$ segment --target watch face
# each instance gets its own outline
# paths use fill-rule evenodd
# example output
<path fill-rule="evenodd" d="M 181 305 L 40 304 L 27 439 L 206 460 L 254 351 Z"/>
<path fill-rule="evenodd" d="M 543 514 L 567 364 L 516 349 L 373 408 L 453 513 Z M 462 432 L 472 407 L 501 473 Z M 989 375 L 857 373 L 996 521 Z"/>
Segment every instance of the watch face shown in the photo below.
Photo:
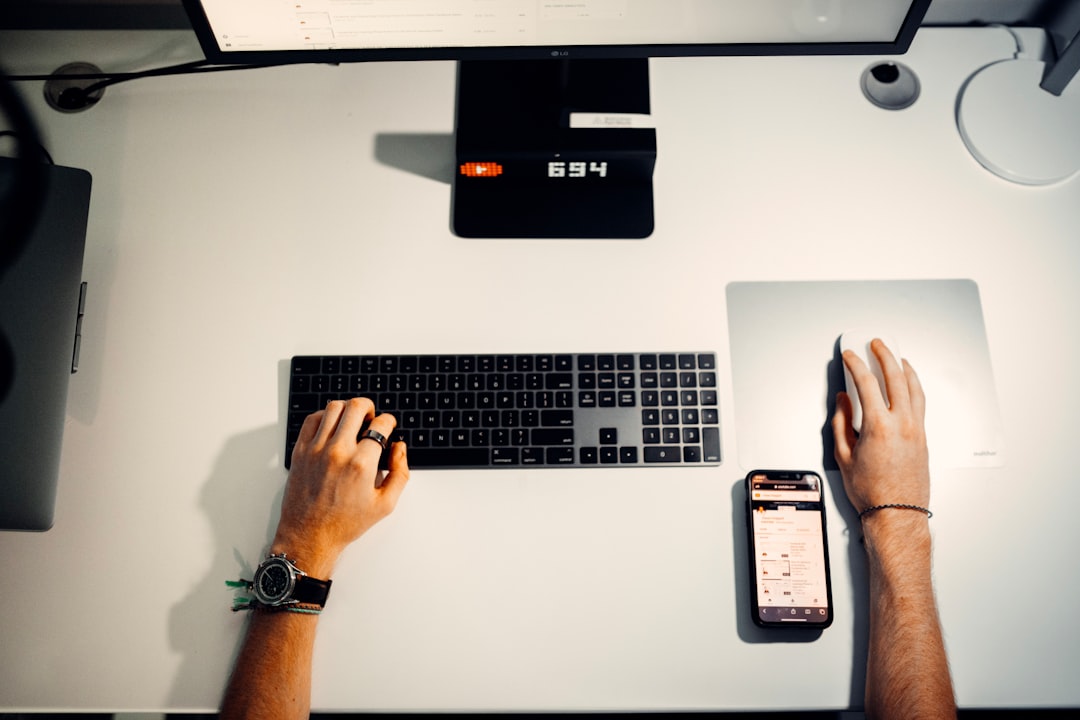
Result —
<path fill-rule="evenodd" d="M 261 565 L 256 575 L 254 585 L 254 592 L 257 600 L 265 604 L 271 605 L 278 604 L 290 596 L 295 584 L 295 576 L 286 562 L 278 558 L 273 558 Z"/>

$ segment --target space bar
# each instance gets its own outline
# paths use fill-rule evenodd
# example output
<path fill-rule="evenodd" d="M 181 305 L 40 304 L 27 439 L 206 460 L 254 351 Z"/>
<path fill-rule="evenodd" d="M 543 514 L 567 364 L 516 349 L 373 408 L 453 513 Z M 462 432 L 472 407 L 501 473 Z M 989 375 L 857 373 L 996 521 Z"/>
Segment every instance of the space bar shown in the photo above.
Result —
<path fill-rule="evenodd" d="M 490 465 L 490 450 L 486 448 L 424 448 L 408 447 L 407 452 L 408 463 L 411 468 L 434 467 L 486 467 Z"/>

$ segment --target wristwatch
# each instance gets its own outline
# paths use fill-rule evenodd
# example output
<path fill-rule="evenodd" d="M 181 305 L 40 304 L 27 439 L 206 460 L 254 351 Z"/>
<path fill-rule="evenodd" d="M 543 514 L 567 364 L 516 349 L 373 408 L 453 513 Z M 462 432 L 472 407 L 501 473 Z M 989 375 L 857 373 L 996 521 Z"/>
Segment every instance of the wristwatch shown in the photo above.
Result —
<path fill-rule="evenodd" d="M 302 571 L 283 553 L 270 555 L 260 564 L 255 573 L 251 588 L 258 605 L 271 608 L 287 607 L 293 605 L 303 605 L 316 606 L 320 609 L 326 604 L 332 581 L 313 578 Z"/>

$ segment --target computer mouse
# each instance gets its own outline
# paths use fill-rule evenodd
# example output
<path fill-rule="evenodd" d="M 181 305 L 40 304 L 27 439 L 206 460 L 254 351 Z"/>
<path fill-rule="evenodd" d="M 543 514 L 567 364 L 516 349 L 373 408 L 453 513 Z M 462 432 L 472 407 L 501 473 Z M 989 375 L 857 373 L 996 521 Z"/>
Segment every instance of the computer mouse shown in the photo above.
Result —
<path fill-rule="evenodd" d="M 899 347 L 895 340 L 884 334 L 856 329 L 844 332 L 840 338 L 840 345 L 841 355 L 845 350 L 850 350 L 860 357 L 877 379 L 882 397 L 888 406 L 888 398 L 883 371 L 875 355 L 869 345 L 874 338 L 880 338 L 899 363 L 902 356 L 899 351 Z M 862 410 L 860 398 L 852 376 L 845 364 L 844 372 L 846 391 L 852 401 L 853 413 L 852 424 L 855 432 L 861 432 L 862 420 Z"/>

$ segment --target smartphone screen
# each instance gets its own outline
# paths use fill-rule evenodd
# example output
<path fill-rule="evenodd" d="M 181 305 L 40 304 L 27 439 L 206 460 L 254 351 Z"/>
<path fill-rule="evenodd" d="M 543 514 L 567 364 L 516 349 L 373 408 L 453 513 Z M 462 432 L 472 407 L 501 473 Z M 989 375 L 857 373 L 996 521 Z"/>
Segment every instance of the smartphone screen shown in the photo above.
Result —
<path fill-rule="evenodd" d="M 747 475 L 748 523 L 753 584 L 752 607 L 754 623 L 764 627 L 794 626 L 827 627 L 832 621 L 831 592 L 825 526 L 822 479 L 816 473 L 805 471 L 770 471 L 756 470 Z"/>

